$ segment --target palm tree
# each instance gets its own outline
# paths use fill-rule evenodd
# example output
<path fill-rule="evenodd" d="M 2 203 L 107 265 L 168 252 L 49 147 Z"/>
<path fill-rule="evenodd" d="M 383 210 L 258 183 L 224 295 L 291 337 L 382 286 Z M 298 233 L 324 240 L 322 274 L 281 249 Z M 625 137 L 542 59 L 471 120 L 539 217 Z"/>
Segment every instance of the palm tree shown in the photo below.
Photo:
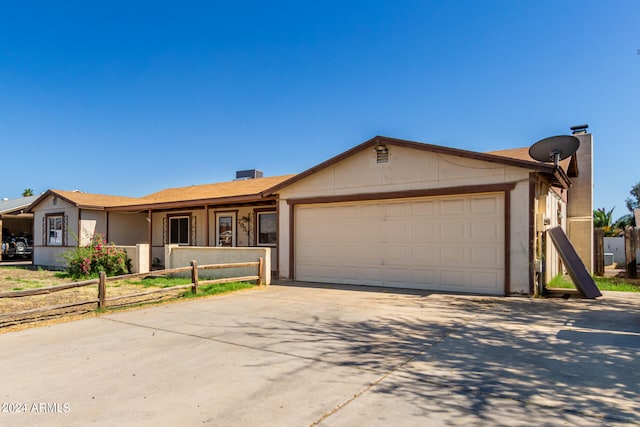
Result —
<path fill-rule="evenodd" d="M 607 212 L 604 208 L 600 208 L 593 211 L 593 220 L 594 228 L 602 228 L 604 232 L 604 237 L 613 237 L 617 235 L 620 231 L 620 230 L 612 226 L 613 221 L 612 216 L 615 207 Z"/>
<path fill-rule="evenodd" d="M 22 196 L 25 197 L 33 196 L 33 190 L 29 188 L 28 188 L 23 191 Z"/>

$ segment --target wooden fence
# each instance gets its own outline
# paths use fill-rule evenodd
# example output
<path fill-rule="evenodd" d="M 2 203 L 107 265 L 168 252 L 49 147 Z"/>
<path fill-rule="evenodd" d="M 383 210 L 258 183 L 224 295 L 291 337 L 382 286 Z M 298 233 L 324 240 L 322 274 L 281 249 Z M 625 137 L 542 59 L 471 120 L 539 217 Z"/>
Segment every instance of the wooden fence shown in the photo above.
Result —
<path fill-rule="evenodd" d="M 640 248 L 640 227 L 632 228 L 630 227 L 624 230 L 625 250 L 625 263 L 626 277 L 632 279 L 638 278 L 637 265 L 637 252 Z M 605 272 L 604 257 L 604 232 L 602 228 L 594 228 L 594 275 L 599 276 L 603 276 Z"/>
<path fill-rule="evenodd" d="M 94 285 L 98 285 L 97 299 L 86 300 L 38 308 L 0 315 L 0 322 L 3 320 L 16 318 L 90 304 L 97 304 L 98 309 L 106 308 L 109 302 L 168 292 L 190 288 L 192 293 L 197 293 L 200 285 L 255 281 L 259 285 L 264 285 L 264 261 L 261 257 L 259 261 L 235 263 L 202 265 L 198 266 L 196 261 L 192 261 L 190 266 L 127 275 L 107 277 L 104 271 L 100 273 L 99 278 L 34 289 L 4 292 L 0 293 L 0 298 L 17 298 L 49 294 L 69 289 Z M 161 276 L 180 273 L 191 272 L 191 283 L 130 294 L 108 298 L 106 283 L 114 281 L 153 276 Z M 248 276 L 232 277 L 208 280 L 199 280 L 198 270 L 204 270 L 225 269 L 238 267 L 257 267 L 257 274 Z"/>

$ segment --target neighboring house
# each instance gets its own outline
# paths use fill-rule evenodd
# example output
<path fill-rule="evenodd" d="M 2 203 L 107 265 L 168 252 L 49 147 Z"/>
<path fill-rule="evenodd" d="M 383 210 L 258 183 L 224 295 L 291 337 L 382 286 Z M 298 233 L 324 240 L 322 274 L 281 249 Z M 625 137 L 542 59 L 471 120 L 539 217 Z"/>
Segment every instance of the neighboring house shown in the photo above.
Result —
<path fill-rule="evenodd" d="M 13 237 L 27 237 L 30 239 L 33 233 L 33 214 L 28 212 L 28 207 L 37 199 L 37 195 L 12 199 L 0 200 L 0 241 L 5 242 Z M 6 249 L 5 244 L 2 249 Z"/>
<path fill-rule="evenodd" d="M 565 230 L 590 269 L 592 229 L 581 211 L 592 206 L 591 134 L 576 135 L 582 142 L 577 154 L 558 165 L 531 160 L 526 149 L 482 153 L 383 137 L 374 138 L 297 175 L 240 180 L 164 190 L 138 199 L 55 191 L 46 192 L 31 208 L 36 217 L 35 265 L 52 265 L 54 248 L 73 246 L 68 234 L 99 231 L 105 233 L 108 241 L 120 245 L 149 244 L 152 264 L 163 264 L 165 244 L 200 246 L 271 246 L 276 277 L 289 280 L 412 288 L 499 295 L 531 295 L 563 268 L 553 247 L 546 240 L 545 229 L 559 225 Z"/>

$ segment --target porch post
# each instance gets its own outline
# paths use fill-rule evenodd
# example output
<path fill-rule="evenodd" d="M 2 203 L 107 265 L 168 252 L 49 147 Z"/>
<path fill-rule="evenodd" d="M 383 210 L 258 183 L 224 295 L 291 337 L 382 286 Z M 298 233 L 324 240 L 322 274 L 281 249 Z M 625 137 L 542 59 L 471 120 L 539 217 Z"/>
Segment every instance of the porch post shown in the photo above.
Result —
<path fill-rule="evenodd" d="M 152 213 L 151 209 L 148 209 L 148 215 L 147 219 L 148 223 L 148 236 L 149 252 L 148 256 L 149 260 L 149 269 L 152 270 L 153 259 L 152 252 L 153 254 L 152 229 Z"/>
<path fill-rule="evenodd" d="M 205 235 L 205 246 L 210 246 L 209 227 L 209 205 L 205 205 L 205 231 L 204 229 Z"/>

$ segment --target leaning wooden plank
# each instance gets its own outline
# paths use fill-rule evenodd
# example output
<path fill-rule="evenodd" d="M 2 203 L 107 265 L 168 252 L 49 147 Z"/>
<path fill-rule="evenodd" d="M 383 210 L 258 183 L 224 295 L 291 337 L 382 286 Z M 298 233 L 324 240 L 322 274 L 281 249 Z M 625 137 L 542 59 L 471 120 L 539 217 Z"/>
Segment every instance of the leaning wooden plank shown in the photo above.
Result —
<path fill-rule="evenodd" d="M 12 318 L 49 311 L 53 311 L 65 308 L 83 305 L 90 304 L 96 304 L 99 300 L 87 300 L 85 301 L 77 302 L 39 308 L 27 310 L 19 312 L 9 313 L 0 315 L 0 319 Z"/>
<path fill-rule="evenodd" d="M 235 267 L 258 266 L 260 262 L 256 261 L 255 261 L 253 262 L 231 263 L 220 264 L 216 264 L 204 265 L 198 266 L 198 269 L 206 270 L 213 269 L 234 268 Z"/>
<path fill-rule="evenodd" d="M 106 298 L 105 301 L 108 302 L 115 301 L 123 299 L 138 297 L 161 292 L 165 292 L 184 289 L 191 288 L 192 284 L 186 284 L 184 285 L 179 285 L 171 287 L 164 288 L 160 288 L 138 293 L 118 296 L 116 297 Z"/>
<path fill-rule="evenodd" d="M 97 279 L 83 281 L 57 285 L 53 286 L 34 289 L 15 291 L 11 291 L 0 293 L 0 298 L 12 298 L 47 294 L 67 289 L 75 288 L 98 284 L 99 280 Z"/>
<path fill-rule="evenodd" d="M 211 284 L 219 284 L 236 282 L 257 281 L 261 278 L 258 276 L 243 276 L 241 277 L 228 278 L 209 280 L 205 280 L 207 281 L 200 280 L 199 283 L 200 285 Z"/>
<path fill-rule="evenodd" d="M 568 272 L 576 287 L 583 297 L 592 299 L 602 296 L 595 282 L 591 276 L 566 235 L 561 227 L 553 227 L 547 231 L 563 262 Z"/>

